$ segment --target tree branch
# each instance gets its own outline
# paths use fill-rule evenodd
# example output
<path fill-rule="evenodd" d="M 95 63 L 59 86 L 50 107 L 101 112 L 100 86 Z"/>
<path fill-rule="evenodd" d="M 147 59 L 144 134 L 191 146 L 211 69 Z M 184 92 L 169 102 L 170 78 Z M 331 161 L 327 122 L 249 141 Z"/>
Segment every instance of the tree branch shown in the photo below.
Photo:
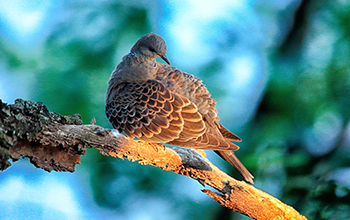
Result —
<path fill-rule="evenodd" d="M 114 130 L 106 129 L 96 125 L 82 125 L 80 118 L 76 115 L 66 117 L 48 111 L 44 104 L 17 99 L 14 104 L 10 105 L 0 102 L 0 161 L 1 169 L 5 170 L 10 164 L 7 159 L 11 158 L 15 161 L 23 157 L 28 157 L 36 167 L 49 171 L 53 170 L 74 172 L 75 165 L 80 163 L 80 156 L 85 154 L 86 148 L 91 147 L 98 149 L 103 155 L 136 161 L 144 165 L 153 165 L 167 171 L 172 171 L 178 174 L 185 175 L 211 187 L 217 190 L 217 194 L 209 189 L 202 190 L 220 204 L 230 209 L 241 213 L 255 219 L 307 219 L 294 209 L 279 200 L 247 183 L 233 179 L 210 162 L 203 151 L 177 147 L 167 147 L 161 144 L 150 143 L 140 140 L 132 140 L 118 133 Z"/>

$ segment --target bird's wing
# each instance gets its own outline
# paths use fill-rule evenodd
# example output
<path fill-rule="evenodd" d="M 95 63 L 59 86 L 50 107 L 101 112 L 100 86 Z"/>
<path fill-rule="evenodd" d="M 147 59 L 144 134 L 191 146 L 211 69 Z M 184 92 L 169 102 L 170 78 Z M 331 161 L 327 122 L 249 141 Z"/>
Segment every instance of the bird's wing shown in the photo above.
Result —
<path fill-rule="evenodd" d="M 216 121 L 216 123 L 215 123 L 220 132 L 224 138 L 226 140 L 238 142 L 241 142 L 242 141 L 238 136 L 234 134 L 223 126 L 223 125 Z"/>
<path fill-rule="evenodd" d="M 110 96 L 110 97 L 106 104 L 106 114 L 113 127 L 121 132 L 124 131 L 126 135 L 133 138 L 135 137 L 154 142 L 168 142 L 178 137 L 183 128 L 184 121 L 179 115 L 179 110 L 184 107 L 185 103 L 177 99 L 161 84 L 154 80 L 150 80 L 142 83 L 124 83 L 117 85 L 113 90 L 114 94 Z"/>
<path fill-rule="evenodd" d="M 158 63 L 157 79 L 165 85 L 169 91 L 188 98 L 197 108 L 199 113 L 201 114 L 207 128 L 206 134 L 197 139 L 196 138 L 189 140 L 181 137 L 173 142 L 174 145 L 196 147 L 206 149 L 212 148 L 216 146 L 222 146 L 219 148 L 223 148 L 228 145 L 230 149 L 235 150 L 240 148 L 232 143 L 227 143 L 230 141 L 240 141 L 240 139 L 221 125 L 218 121 L 217 111 L 215 107 L 216 103 L 214 99 L 211 96 L 209 92 L 200 79 L 197 78 L 190 74 L 188 74 L 168 65 Z"/>
<path fill-rule="evenodd" d="M 139 138 L 147 141 L 168 143 L 180 146 L 191 147 L 212 150 L 238 150 L 237 146 L 213 135 L 207 132 L 206 124 L 204 121 L 195 104 L 185 97 L 168 91 L 163 85 L 155 80 L 149 80 L 142 83 L 124 83 L 117 85 L 113 88 L 113 94 L 109 95 L 106 106 L 106 114 L 113 127 L 121 132 L 124 131 L 127 136 Z"/>

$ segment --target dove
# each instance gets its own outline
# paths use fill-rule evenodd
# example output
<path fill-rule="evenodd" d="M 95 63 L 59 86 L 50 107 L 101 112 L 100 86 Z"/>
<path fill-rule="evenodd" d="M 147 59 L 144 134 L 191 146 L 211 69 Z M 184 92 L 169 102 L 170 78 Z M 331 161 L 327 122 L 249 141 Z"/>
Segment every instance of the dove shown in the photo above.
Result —
<path fill-rule="evenodd" d="M 241 142 L 240 138 L 220 124 L 215 101 L 201 80 L 193 75 L 183 72 L 171 66 L 166 54 L 167 46 L 163 38 L 153 33 L 149 33 L 141 37 L 133 46 L 130 51 L 114 69 L 108 82 L 108 86 L 105 100 L 106 104 L 105 109 L 106 116 L 113 127 L 130 138 L 135 138 L 154 143 L 165 143 L 178 146 L 206 150 L 213 150 L 224 159 L 231 163 L 234 167 L 248 182 L 253 183 L 253 176 L 233 153 L 240 148 L 232 142 Z M 163 64 L 156 61 L 158 57 L 164 60 L 168 64 Z"/>

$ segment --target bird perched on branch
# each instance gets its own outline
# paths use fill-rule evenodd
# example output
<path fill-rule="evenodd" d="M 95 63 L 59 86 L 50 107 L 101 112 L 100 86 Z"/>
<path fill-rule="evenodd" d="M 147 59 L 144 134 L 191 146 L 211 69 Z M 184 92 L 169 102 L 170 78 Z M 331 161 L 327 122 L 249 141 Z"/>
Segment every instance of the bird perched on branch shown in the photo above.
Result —
<path fill-rule="evenodd" d="M 248 182 L 253 183 L 253 176 L 232 152 L 240 148 L 230 141 L 240 142 L 242 140 L 219 123 L 219 118 L 217 114 L 216 103 L 200 79 L 172 67 L 166 56 L 167 48 L 165 41 L 158 35 L 151 33 L 140 38 L 131 49 L 130 53 L 124 56 L 122 60 L 113 71 L 109 80 L 106 98 L 106 116 L 114 128 L 132 138 L 138 138 L 147 141 L 156 143 L 160 142 L 185 147 L 208 150 L 213 150 L 223 158 L 231 163 Z M 168 65 L 156 62 L 157 57 L 163 59 Z"/>

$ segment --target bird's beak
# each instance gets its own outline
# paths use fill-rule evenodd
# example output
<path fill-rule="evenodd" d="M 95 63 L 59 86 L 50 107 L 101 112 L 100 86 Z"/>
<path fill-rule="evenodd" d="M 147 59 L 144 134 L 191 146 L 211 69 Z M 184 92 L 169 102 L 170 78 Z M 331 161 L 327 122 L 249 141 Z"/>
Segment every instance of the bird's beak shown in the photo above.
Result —
<path fill-rule="evenodd" d="M 166 63 L 170 65 L 170 63 L 166 56 L 167 55 L 160 55 L 160 58 L 163 59 Z"/>

